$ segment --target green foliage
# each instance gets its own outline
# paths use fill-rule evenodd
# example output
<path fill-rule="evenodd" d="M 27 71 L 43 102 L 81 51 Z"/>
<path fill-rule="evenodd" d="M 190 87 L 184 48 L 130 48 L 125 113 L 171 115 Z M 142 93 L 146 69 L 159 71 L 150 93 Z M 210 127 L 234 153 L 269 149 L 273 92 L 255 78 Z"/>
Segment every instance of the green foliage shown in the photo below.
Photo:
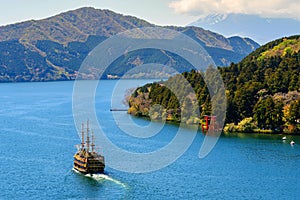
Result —
<path fill-rule="evenodd" d="M 298 38 L 294 38 L 286 39 L 288 38 L 283 38 L 278 44 L 271 49 L 268 50 L 260 54 L 262 55 L 258 58 L 258 60 L 262 60 L 267 58 L 276 57 L 274 56 L 284 57 L 288 55 L 291 55 L 295 53 L 298 53 L 300 49 L 300 41 Z"/>
<path fill-rule="evenodd" d="M 289 117 L 288 121 L 293 125 L 295 125 L 299 123 L 300 123 L 300 100 L 296 100 L 298 101 L 293 101 L 290 106 L 289 113 Z"/>
<path fill-rule="evenodd" d="M 39 81 L 62 80 L 69 80 L 68 72 L 62 69 L 59 69 L 49 64 L 45 58 L 36 52 L 28 49 L 22 44 L 18 41 L 9 41 L 0 43 L 0 82 L 10 82 L 33 81 Z"/>
<path fill-rule="evenodd" d="M 226 126 L 224 128 L 224 132 L 226 133 L 239 132 L 243 132 L 250 133 L 257 128 L 256 125 L 255 125 L 252 117 L 249 117 L 244 119 L 236 125 L 232 124 L 234 123 L 226 124 Z"/>
<path fill-rule="evenodd" d="M 239 63 L 237 64 L 232 64 L 228 67 L 220 68 L 221 73 L 228 92 L 228 113 L 226 123 L 236 123 L 247 117 L 250 117 L 254 115 L 253 109 L 258 102 L 260 98 L 266 95 L 274 95 L 277 93 L 286 93 L 294 91 L 300 92 L 300 53 L 298 49 L 300 49 L 300 36 L 292 36 L 294 37 L 280 39 L 269 43 L 253 52 Z M 270 53 L 271 52 L 280 51 L 282 54 Z M 283 52 L 285 49 L 287 53 L 283 54 Z M 291 48 L 293 53 L 289 52 Z M 264 90 L 264 94 L 260 92 Z M 278 122 L 280 126 L 282 122 Z"/>
<path fill-rule="evenodd" d="M 267 97 L 262 99 L 258 101 L 254 108 L 254 119 L 256 122 L 258 127 L 262 129 L 270 129 L 274 131 L 277 130 L 282 130 L 283 120 L 283 102 L 279 101 L 274 102 L 273 98 L 271 96 L 267 96 Z"/>
<path fill-rule="evenodd" d="M 166 116 L 167 120 L 172 121 L 182 121 L 188 123 L 199 123 L 199 119 L 197 113 L 201 112 L 198 110 L 199 106 L 202 107 L 202 111 L 202 115 L 210 113 L 209 95 L 205 84 L 201 74 L 193 69 L 190 73 L 185 72 L 181 75 L 177 75 L 168 79 L 167 81 L 159 83 L 148 84 L 144 86 L 137 88 L 133 94 L 130 101 L 130 113 L 135 115 L 139 115 L 143 113 L 138 110 L 131 110 L 134 108 L 140 108 L 140 103 L 146 101 L 151 102 L 149 106 L 161 105 L 166 111 Z M 157 118 L 161 118 L 156 114 L 160 112 L 154 111 L 150 113 L 144 112 L 143 116 L 157 116 Z M 195 97 L 192 93 L 194 92 L 189 89 L 194 89 Z M 147 97 L 144 99 L 141 97 Z"/>
<path fill-rule="evenodd" d="M 257 92 L 262 88 L 261 84 L 256 82 L 248 82 L 248 83 L 238 88 L 235 92 L 234 99 L 233 99 L 235 107 L 236 107 L 236 115 L 238 118 L 237 120 L 233 119 L 233 120 L 238 121 L 247 117 L 251 117 L 253 114 L 252 109 L 253 111 L 254 106 L 257 101 L 258 95 L 257 97 Z"/>
<path fill-rule="evenodd" d="M 300 51 L 298 51 L 300 43 L 300 36 L 294 36 L 289 38 L 274 41 L 260 48 L 254 52 L 237 64 L 232 63 L 229 67 L 219 68 L 221 74 L 226 88 L 227 104 L 226 124 L 227 123 L 232 125 L 227 126 L 227 130 L 231 130 L 249 132 L 257 127 L 260 132 L 282 131 L 284 127 L 290 124 L 297 125 L 300 119 L 300 100 L 292 102 L 281 99 L 287 92 L 293 92 L 297 95 L 300 91 Z M 185 92 L 187 87 L 185 82 L 180 79 L 181 75 L 176 75 L 165 82 L 160 84 L 152 84 L 149 97 L 153 103 L 162 105 L 169 110 L 169 119 L 173 120 L 177 120 L 181 118 L 180 114 L 192 112 L 193 108 L 187 105 L 189 100 L 184 101 L 176 98 L 177 96 L 164 87 L 171 84 L 171 88 L 180 91 L 180 96 L 188 96 L 189 94 Z M 214 76 L 214 71 L 208 67 L 207 71 L 208 75 L 204 81 L 202 74 L 194 70 L 190 72 L 184 72 L 182 75 L 194 89 L 198 103 L 200 107 L 200 117 L 211 114 L 212 103 L 214 103 L 214 99 L 211 99 L 207 87 L 208 83 L 215 81 Z M 184 122 L 191 122 L 195 116 L 191 116 L 180 119 Z M 283 111 L 287 104 L 291 104 L 288 113 L 284 115 Z M 211 88 L 211 91 L 217 91 L 219 88 Z M 273 53 L 280 50 L 281 54 Z M 289 124 L 283 124 L 286 120 Z M 214 84 L 219 85 L 219 81 Z M 275 98 L 277 94 L 280 98 Z M 178 114 L 179 109 L 182 113 Z"/>
<path fill-rule="evenodd" d="M 103 10 L 90 8 L 82 8 L 64 13 L 42 20 L 33 20 L 1 27 L 0 32 L 0 46 L 2 46 L 4 54 L 0 54 L 0 64 L 1 68 L 0 77 L 0 82 L 32 81 L 67 80 L 74 79 L 81 64 L 91 50 L 107 38 L 127 30 L 145 27 L 156 27 L 154 25 L 135 17 L 118 14 L 108 10 Z M 207 50 L 216 64 L 221 66 L 225 66 L 231 62 L 238 62 L 253 50 L 260 46 L 252 40 L 247 40 L 237 37 L 227 39 L 210 31 L 195 27 L 167 27 L 187 35 L 196 41 Z M 108 74 L 122 76 L 129 70 L 141 64 L 148 63 L 159 63 L 173 67 L 180 73 L 185 71 L 189 71 L 193 68 L 179 56 L 173 55 L 169 52 L 158 50 L 148 49 L 144 49 L 135 52 L 131 52 L 117 59 L 104 73 L 102 78 L 106 78 Z M 87 74 L 80 74 L 78 78 L 87 79 L 96 77 L 98 73 L 97 69 L 93 69 Z M 32 70 L 32 66 L 39 68 L 39 72 Z M 9 48 L 4 47 L 9 43 Z M 162 71 L 162 75 L 168 74 Z"/>

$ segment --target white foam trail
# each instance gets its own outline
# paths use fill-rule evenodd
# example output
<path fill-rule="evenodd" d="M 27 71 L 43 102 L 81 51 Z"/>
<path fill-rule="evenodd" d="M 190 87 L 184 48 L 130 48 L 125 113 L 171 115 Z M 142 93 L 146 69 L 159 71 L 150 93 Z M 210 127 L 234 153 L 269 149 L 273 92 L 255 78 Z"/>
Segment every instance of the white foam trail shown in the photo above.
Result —
<path fill-rule="evenodd" d="M 125 184 L 118 180 L 114 179 L 111 177 L 107 175 L 103 174 L 96 174 L 90 175 L 92 174 L 88 174 L 84 175 L 85 176 L 91 178 L 92 178 L 97 181 L 101 181 L 104 180 L 110 181 L 119 185 L 120 185 L 125 188 L 127 187 L 126 184 Z M 81 174 L 83 175 L 83 174 L 79 172 L 73 168 L 73 171 L 76 173 Z"/>
<path fill-rule="evenodd" d="M 121 187 L 126 187 L 126 185 L 120 181 L 112 178 L 112 177 L 109 176 L 104 174 L 92 174 L 94 175 L 87 174 L 86 176 L 90 177 L 98 181 L 105 180 L 110 181 L 117 184 L 123 186 Z"/>

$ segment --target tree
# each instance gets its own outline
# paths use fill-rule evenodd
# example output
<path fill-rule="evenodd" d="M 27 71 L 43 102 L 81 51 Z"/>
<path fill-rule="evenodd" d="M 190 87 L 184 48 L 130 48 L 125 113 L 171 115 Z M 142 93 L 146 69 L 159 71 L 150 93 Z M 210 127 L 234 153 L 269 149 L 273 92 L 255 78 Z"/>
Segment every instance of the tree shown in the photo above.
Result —
<path fill-rule="evenodd" d="M 295 125 L 297 124 L 297 120 L 299 120 L 300 118 L 300 100 L 296 100 L 298 101 L 293 101 L 290 106 L 289 113 L 289 119 L 286 120 L 288 120 L 290 124 Z"/>
<path fill-rule="evenodd" d="M 235 93 L 234 102 L 236 106 L 238 113 L 239 117 L 239 121 L 245 118 L 254 116 L 253 115 L 253 109 L 256 103 L 258 98 L 257 93 L 261 88 L 262 90 L 262 86 L 260 83 L 254 82 L 248 82 L 248 83 L 238 89 Z"/>
<path fill-rule="evenodd" d="M 283 129 L 283 125 L 284 123 L 283 119 L 284 115 L 283 111 L 284 105 L 282 101 L 281 100 L 277 100 L 276 102 L 275 100 L 275 104 L 271 117 L 272 115 L 272 124 L 273 130 L 280 131 L 284 130 Z"/>
<path fill-rule="evenodd" d="M 260 100 L 255 106 L 253 110 L 254 114 L 254 119 L 256 122 L 258 127 L 264 129 L 278 130 L 282 130 L 283 120 L 283 105 L 282 101 L 274 101 L 272 97 L 271 96 L 267 96 L 267 97 Z"/>

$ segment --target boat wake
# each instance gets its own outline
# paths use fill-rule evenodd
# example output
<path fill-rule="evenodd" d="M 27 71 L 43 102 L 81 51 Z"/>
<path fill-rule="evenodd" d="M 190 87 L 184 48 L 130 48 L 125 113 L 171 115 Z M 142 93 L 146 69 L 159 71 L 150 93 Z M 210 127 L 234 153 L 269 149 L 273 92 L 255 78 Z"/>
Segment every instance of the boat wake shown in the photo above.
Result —
<path fill-rule="evenodd" d="M 105 174 L 85 174 L 85 175 L 79 172 L 73 168 L 72 170 L 76 173 L 80 174 L 86 177 L 91 178 L 99 182 L 105 181 L 109 181 L 119 185 L 125 188 L 127 187 L 126 184 L 122 183 L 122 182 L 111 177 Z"/>
<path fill-rule="evenodd" d="M 126 185 L 120 181 L 113 178 L 107 175 L 103 174 L 96 174 L 90 175 L 92 174 L 87 174 L 84 176 L 92 178 L 97 181 L 110 181 L 123 187 L 126 187 Z"/>

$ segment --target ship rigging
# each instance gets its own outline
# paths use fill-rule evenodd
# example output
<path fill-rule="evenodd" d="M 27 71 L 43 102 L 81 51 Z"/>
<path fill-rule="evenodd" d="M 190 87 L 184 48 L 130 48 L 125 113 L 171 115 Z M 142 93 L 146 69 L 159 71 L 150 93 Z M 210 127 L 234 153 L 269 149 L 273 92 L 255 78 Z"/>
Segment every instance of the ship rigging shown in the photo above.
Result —
<path fill-rule="evenodd" d="M 90 142 L 90 136 L 89 121 L 87 121 L 86 130 L 86 134 L 85 131 L 84 124 L 82 124 L 81 140 L 81 144 L 77 146 L 77 151 L 74 156 L 74 166 L 73 168 L 74 170 L 83 174 L 95 174 L 104 173 L 105 163 L 104 156 L 97 152 L 95 146 L 95 138 L 94 133 L 92 130 L 91 133 L 92 140 Z M 85 135 L 86 137 L 86 143 L 85 140 Z"/>

